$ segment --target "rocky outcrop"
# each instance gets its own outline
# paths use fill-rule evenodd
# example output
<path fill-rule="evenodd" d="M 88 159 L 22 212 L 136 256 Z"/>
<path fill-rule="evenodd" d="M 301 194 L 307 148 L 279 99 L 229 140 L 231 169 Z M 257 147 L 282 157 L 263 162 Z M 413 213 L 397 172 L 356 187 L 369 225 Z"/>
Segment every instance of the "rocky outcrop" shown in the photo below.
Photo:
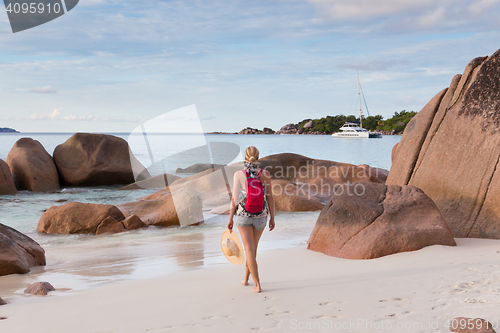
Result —
<path fill-rule="evenodd" d="M 275 132 L 275 131 L 269 128 L 265 127 L 261 130 L 254 128 L 248 127 L 238 132 L 237 134 L 274 134 Z"/>
<path fill-rule="evenodd" d="M 261 134 L 275 134 L 275 131 L 270 128 L 264 127 Z"/>
<path fill-rule="evenodd" d="M 0 195 L 10 194 L 14 194 L 17 192 L 11 172 L 9 167 L 7 163 L 4 161 L 0 159 Z"/>
<path fill-rule="evenodd" d="M 388 171 L 363 165 L 358 166 L 331 161 L 311 159 L 301 155 L 293 154 L 276 154 L 259 159 L 260 166 L 271 173 L 276 210 L 299 211 L 321 210 L 323 204 L 329 200 L 338 186 L 348 182 L 369 182 L 384 183 Z M 172 192 L 183 188 L 195 190 L 206 208 L 213 209 L 211 213 L 225 213 L 229 210 L 230 194 L 232 190 L 234 173 L 240 171 L 243 167 L 243 163 L 237 163 L 215 170 L 207 170 L 196 174 L 192 176 L 179 179 L 170 185 L 168 189 L 158 191 L 143 199 L 146 200 L 158 200 L 168 196 Z M 129 210 L 141 216 L 135 211 Z"/>
<path fill-rule="evenodd" d="M 63 205 L 50 207 L 41 217 L 38 223 L 37 231 L 46 233 L 65 234 L 89 234 L 116 233 L 139 228 L 147 226 L 143 223 L 139 223 L 136 216 L 133 221 L 126 221 L 125 216 L 117 207 L 112 205 L 72 202 Z"/>
<path fill-rule="evenodd" d="M 180 188 L 174 191 L 166 190 L 159 191 L 138 201 L 118 205 L 117 207 L 127 216 L 135 214 L 148 225 L 163 226 L 182 225 L 180 226 L 201 224 L 204 221 L 201 198 L 196 191 L 190 188 Z"/>
<path fill-rule="evenodd" d="M 311 250 L 324 253 L 331 256 L 349 259 L 371 259 L 401 252 L 412 251 L 433 245 L 456 245 L 448 226 L 435 205 L 421 190 L 413 186 L 390 186 L 374 183 L 358 183 L 354 184 L 345 184 L 339 187 L 328 203 L 324 207 L 309 238 L 307 248 Z"/>
<path fill-rule="evenodd" d="M 210 169 L 214 171 L 221 168 L 223 165 L 219 164 L 201 163 L 197 163 L 183 169 L 181 168 L 177 168 L 175 172 L 176 173 L 197 173 L 205 171 Z"/>
<path fill-rule="evenodd" d="M 481 318 L 475 318 L 457 317 L 450 321 L 449 328 L 451 332 L 466 333 L 496 333 L 491 323 Z"/>
<path fill-rule="evenodd" d="M 361 182 L 368 182 L 385 183 L 388 173 L 385 169 L 373 168 L 367 165 L 355 165 L 326 160 L 312 159 L 301 155 L 289 153 L 283 153 L 268 156 L 260 159 L 259 163 L 262 168 L 270 172 L 272 179 L 285 179 L 301 185 L 302 190 L 306 189 L 314 196 L 328 200 L 334 192 L 338 184 Z"/>
<path fill-rule="evenodd" d="M 303 128 L 305 129 L 309 129 L 314 127 L 318 124 L 315 121 L 311 120 L 309 121 L 305 124 L 304 124 Z"/>
<path fill-rule="evenodd" d="M 64 143 L 56 147 L 54 151 L 54 160 L 58 170 L 62 184 L 72 186 L 96 186 L 122 184 L 130 184 L 136 181 L 144 180 L 150 177 L 148 171 L 135 158 L 129 150 L 128 144 L 125 140 L 111 135 L 82 133 L 76 133 Z"/>
<path fill-rule="evenodd" d="M 37 282 L 35 283 L 34 283 L 24 290 L 24 293 L 27 294 L 42 296 L 46 296 L 49 292 L 57 290 L 48 282 Z"/>
<path fill-rule="evenodd" d="M 45 253 L 42 247 L 36 242 L 27 236 L 10 227 L 0 224 L 0 276 L 11 274 L 21 274 L 28 273 L 33 266 L 46 265 Z"/>
<path fill-rule="evenodd" d="M 38 141 L 28 138 L 23 138 L 18 140 L 8 154 L 6 161 L 10 169 L 17 190 L 26 190 L 34 192 L 39 192 L 54 191 L 59 189 L 59 179 L 56 167 L 52 158 Z"/>
<path fill-rule="evenodd" d="M 386 184 L 403 185 L 413 185 L 422 189 L 436 204 L 455 237 L 500 238 L 500 166 L 500 50 L 491 56 L 476 58 L 467 65 L 463 74 L 454 76 L 448 89 L 441 91 L 409 122 L 398 146 L 394 152 L 393 163 Z"/>
<path fill-rule="evenodd" d="M 298 130 L 299 129 L 297 125 L 293 124 L 288 124 L 284 126 L 281 129 L 276 132 L 276 134 L 296 134 Z"/>

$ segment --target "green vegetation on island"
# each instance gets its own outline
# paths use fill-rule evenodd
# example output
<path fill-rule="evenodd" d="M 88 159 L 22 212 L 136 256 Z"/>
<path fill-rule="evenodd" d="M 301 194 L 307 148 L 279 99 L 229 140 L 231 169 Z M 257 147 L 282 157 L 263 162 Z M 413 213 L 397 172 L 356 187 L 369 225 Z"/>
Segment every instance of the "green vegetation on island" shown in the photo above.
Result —
<path fill-rule="evenodd" d="M 391 132 L 398 133 L 402 133 L 408 123 L 418 112 L 402 110 L 404 111 L 394 113 L 393 117 L 384 120 L 382 115 L 368 116 L 370 117 L 363 118 L 362 125 L 363 127 L 371 131 Z M 303 133 L 322 133 L 329 134 L 340 131 L 339 130 L 345 122 L 359 122 L 359 117 L 357 118 L 353 115 L 346 116 L 344 115 L 339 115 L 335 116 L 328 116 L 318 119 L 306 119 L 297 124 L 299 129 Z M 303 126 L 312 121 L 315 126 L 307 128 Z"/>

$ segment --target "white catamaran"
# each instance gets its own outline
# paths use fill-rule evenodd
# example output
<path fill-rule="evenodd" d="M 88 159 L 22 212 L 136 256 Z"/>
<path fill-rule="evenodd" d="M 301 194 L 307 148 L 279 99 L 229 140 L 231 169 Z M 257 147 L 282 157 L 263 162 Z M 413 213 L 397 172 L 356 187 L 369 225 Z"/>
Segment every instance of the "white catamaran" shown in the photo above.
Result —
<path fill-rule="evenodd" d="M 346 122 L 340 129 L 341 131 L 332 134 L 332 137 L 339 138 L 382 138 L 382 133 L 368 131 L 367 129 L 362 128 L 362 118 L 361 95 L 361 90 L 359 80 L 359 76 L 358 71 L 356 71 L 357 79 L 358 92 L 360 111 L 360 122 Z"/>

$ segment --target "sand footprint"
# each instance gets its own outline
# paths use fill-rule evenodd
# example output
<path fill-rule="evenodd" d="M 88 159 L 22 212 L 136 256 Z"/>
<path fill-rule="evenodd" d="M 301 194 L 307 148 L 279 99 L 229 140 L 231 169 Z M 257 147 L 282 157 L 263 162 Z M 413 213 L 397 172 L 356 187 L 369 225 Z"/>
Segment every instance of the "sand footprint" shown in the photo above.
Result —
<path fill-rule="evenodd" d="M 414 312 L 412 311 L 404 311 L 404 312 L 396 314 L 392 314 L 384 316 L 386 317 L 394 319 L 397 319 L 408 316 L 409 315 Z"/>
<path fill-rule="evenodd" d="M 282 311 L 284 312 L 268 313 L 264 315 L 266 316 L 272 316 L 286 314 L 293 313 L 290 311 Z"/>
<path fill-rule="evenodd" d="M 221 319 L 230 318 L 230 316 L 222 315 L 220 316 L 213 316 L 203 317 L 202 320 L 218 319 Z"/>
<path fill-rule="evenodd" d="M 389 298 L 391 299 L 387 299 L 379 300 L 379 302 L 393 302 L 402 301 L 405 299 L 401 298 Z"/>
<path fill-rule="evenodd" d="M 341 318 L 340 316 L 328 315 L 319 315 L 311 317 L 311 319 L 315 319 L 328 318 Z"/>
<path fill-rule="evenodd" d="M 489 303 L 490 301 L 482 299 L 475 299 L 471 298 L 467 298 L 462 302 L 467 303 L 473 303 L 471 304 L 478 303 Z"/>
<path fill-rule="evenodd" d="M 439 304 L 431 308 L 431 310 L 438 310 L 443 309 L 449 306 L 451 304 L 447 303 L 442 303 L 440 304 Z"/>

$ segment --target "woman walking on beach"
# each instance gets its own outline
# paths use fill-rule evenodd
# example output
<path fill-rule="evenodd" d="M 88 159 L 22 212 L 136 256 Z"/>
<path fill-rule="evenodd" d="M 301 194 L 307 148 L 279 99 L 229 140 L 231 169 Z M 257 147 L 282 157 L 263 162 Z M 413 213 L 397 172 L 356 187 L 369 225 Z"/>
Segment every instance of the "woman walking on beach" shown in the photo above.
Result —
<path fill-rule="evenodd" d="M 260 168 L 256 163 L 259 158 L 259 152 L 256 147 L 250 146 L 245 151 L 245 168 L 239 172 L 234 173 L 233 186 L 233 195 L 231 199 L 231 204 L 229 220 L 227 225 L 228 229 L 232 231 L 233 225 L 233 217 L 240 233 L 243 242 L 246 255 L 246 261 L 245 274 L 241 283 L 246 286 L 251 274 L 255 284 L 254 292 L 261 293 L 261 288 L 256 259 L 258 243 L 266 225 L 268 215 L 270 216 L 269 223 L 269 231 L 273 230 L 275 226 L 274 217 L 274 204 L 272 194 L 271 181 L 271 177 L 269 172 Z M 254 212 L 248 212 L 247 197 L 248 189 L 246 188 L 251 178 L 260 179 L 263 187 L 263 204 L 262 211 Z M 235 203 L 235 197 L 239 200 Z"/>

